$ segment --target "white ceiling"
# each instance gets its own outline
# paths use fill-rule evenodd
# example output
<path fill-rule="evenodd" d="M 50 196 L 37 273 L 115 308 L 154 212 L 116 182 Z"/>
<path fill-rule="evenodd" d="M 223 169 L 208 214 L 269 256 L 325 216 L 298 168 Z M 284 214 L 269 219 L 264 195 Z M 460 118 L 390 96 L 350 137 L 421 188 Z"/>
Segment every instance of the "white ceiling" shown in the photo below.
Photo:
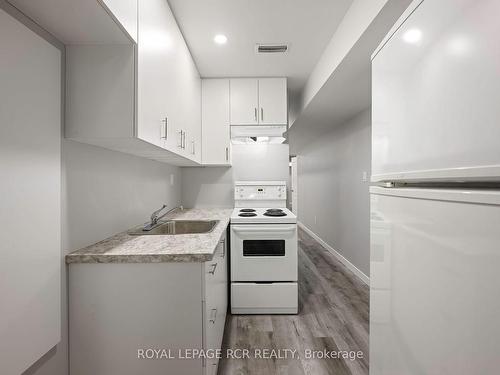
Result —
<path fill-rule="evenodd" d="M 261 76 L 285 76 L 289 78 L 289 88 L 293 93 L 301 89 L 353 0 L 168 0 L 202 77 Z M 289 52 L 282 54 L 272 54 L 256 55 L 255 50 L 255 43 L 288 43 L 290 47 Z M 226 45 L 216 45 L 213 40 L 216 34 L 227 35 L 228 41 Z"/>

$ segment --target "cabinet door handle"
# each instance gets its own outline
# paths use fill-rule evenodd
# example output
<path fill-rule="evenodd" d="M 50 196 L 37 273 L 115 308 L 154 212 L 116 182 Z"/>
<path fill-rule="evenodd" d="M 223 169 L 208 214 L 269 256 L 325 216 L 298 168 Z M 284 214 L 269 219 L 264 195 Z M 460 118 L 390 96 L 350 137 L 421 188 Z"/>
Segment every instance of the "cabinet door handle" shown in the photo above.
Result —
<path fill-rule="evenodd" d="M 225 241 L 221 241 L 222 248 L 221 257 L 222 258 L 224 259 L 225 258 L 226 250 Z"/>
<path fill-rule="evenodd" d="M 179 139 L 178 148 L 181 148 L 182 150 L 183 135 L 183 131 L 181 130 L 178 131 L 179 135 Z"/>
<path fill-rule="evenodd" d="M 261 109 L 261 121 L 264 121 L 264 114 L 262 106 Z"/>
<path fill-rule="evenodd" d="M 161 121 L 164 123 L 163 128 L 163 132 L 164 132 L 161 138 L 166 140 L 168 136 L 168 117 L 166 117 Z"/>
<path fill-rule="evenodd" d="M 217 310 L 216 308 L 211 310 L 213 318 L 210 318 L 209 321 L 214 324 L 215 324 L 217 315 Z"/>
<path fill-rule="evenodd" d="M 185 149 L 186 134 L 187 133 L 182 130 L 179 131 L 180 135 L 180 143 L 178 147 L 182 149 Z"/>
<path fill-rule="evenodd" d="M 227 147 L 225 148 L 226 154 L 226 161 L 229 161 L 229 148 Z"/>
<path fill-rule="evenodd" d="M 214 275 L 217 267 L 217 263 L 215 263 L 211 265 L 212 269 L 207 273 Z"/>
<path fill-rule="evenodd" d="M 257 109 L 255 106 L 254 111 L 254 117 L 256 123 L 258 120 L 257 113 Z"/>
<path fill-rule="evenodd" d="M 195 152 L 195 141 L 190 142 L 192 143 L 192 148 L 191 152 L 194 156 Z"/>

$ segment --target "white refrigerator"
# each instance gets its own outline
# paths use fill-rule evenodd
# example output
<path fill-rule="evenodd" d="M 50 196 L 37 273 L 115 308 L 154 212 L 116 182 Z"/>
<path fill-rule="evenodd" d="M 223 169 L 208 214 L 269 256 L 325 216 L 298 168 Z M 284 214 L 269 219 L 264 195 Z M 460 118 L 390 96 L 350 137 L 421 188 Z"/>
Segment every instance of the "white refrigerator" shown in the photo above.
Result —
<path fill-rule="evenodd" d="M 372 115 L 372 181 L 376 184 L 371 189 L 370 375 L 461 375 L 500 374 L 500 0 L 420 0 L 414 2 L 375 52 L 372 61 L 373 92 Z"/>

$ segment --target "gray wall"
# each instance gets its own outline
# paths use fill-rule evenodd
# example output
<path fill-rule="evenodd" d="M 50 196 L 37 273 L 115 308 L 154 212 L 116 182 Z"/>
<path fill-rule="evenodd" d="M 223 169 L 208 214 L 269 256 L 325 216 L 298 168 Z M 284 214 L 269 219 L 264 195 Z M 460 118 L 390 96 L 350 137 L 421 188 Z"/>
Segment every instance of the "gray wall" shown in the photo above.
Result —
<path fill-rule="evenodd" d="M 371 161 L 371 123 L 370 110 L 366 110 L 344 124 L 318 136 L 314 142 L 309 143 L 297 152 L 298 158 L 298 206 L 299 220 L 322 239 L 340 253 L 365 274 L 369 277 L 369 183 L 362 181 L 363 170 L 367 172 L 369 181 L 369 176 Z"/>
<path fill-rule="evenodd" d="M 63 255 L 96 242 L 147 220 L 152 211 L 164 203 L 173 206 L 179 205 L 181 201 L 180 186 L 181 181 L 180 168 L 160 163 L 63 139 L 62 192 L 62 243 Z M 62 264 L 62 330 L 63 336 L 61 342 L 28 370 L 25 374 L 48 375 L 68 375 L 68 347 L 66 266 Z M 174 186 L 170 185 L 170 174 L 174 174 Z"/>
<path fill-rule="evenodd" d="M 233 189 L 234 181 L 239 180 L 282 180 L 289 181 L 289 148 L 287 144 L 252 144 L 248 145 L 232 145 L 232 168 L 210 167 L 182 168 L 182 202 L 187 207 L 234 207 Z"/>

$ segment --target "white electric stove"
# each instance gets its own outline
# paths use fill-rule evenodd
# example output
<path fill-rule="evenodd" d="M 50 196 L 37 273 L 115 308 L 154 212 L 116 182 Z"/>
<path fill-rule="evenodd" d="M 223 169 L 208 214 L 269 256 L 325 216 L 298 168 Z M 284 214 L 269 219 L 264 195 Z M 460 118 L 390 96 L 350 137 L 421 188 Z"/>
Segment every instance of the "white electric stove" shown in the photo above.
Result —
<path fill-rule="evenodd" d="M 234 209 L 231 218 L 231 222 L 234 224 L 253 224 L 257 223 L 286 224 L 296 224 L 297 220 L 296 216 L 288 209 L 284 207 L 280 208 L 276 207 L 266 206 L 266 208 L 244 208 L 240 207 Z"/>
<path fill-rule="evenodd" d="M 231 217 L 231 313 L 236 314 L 294 314 L 298 313 L 297 256 L 297 218 L 291 211 L 286 208 L 286 181 L 236 181 L 235 186 L 235 208 Z"/>

